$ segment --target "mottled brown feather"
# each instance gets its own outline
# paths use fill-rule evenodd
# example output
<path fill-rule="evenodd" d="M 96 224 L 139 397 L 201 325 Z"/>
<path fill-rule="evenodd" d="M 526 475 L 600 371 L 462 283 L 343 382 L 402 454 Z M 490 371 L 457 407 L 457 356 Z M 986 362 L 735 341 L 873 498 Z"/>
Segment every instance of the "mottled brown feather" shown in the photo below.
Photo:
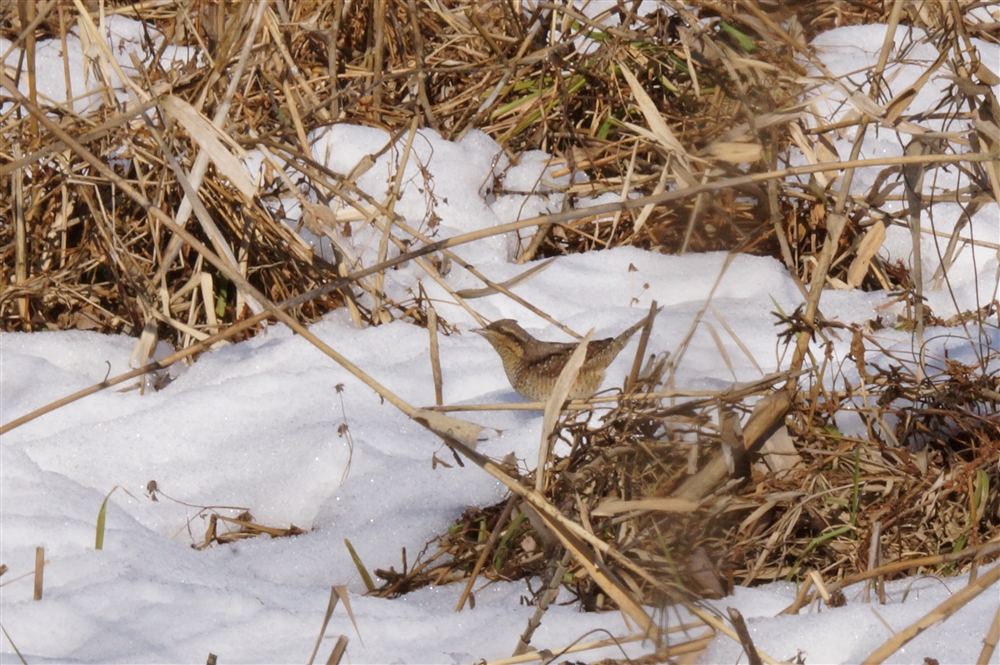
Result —
<path fill-rule="evenodd" d="M 552 393 L 555 383 L 577 344 L 540 341 L 532 336 L 511 319 L 502 319 L 492 323 L 484 329 L 474 330 L 489 341 L 500 357 L 510 384 L 518 394 L 532 401 L 546 401 Z M 645 318 L 616 337 L 594 340 L 588 344 L 586 358 L 575 383 L 569 394 L 570 399 L 586 398 L 592 395 L 600 388 L 606 370 L 632 337 L 646 322 Z"/>

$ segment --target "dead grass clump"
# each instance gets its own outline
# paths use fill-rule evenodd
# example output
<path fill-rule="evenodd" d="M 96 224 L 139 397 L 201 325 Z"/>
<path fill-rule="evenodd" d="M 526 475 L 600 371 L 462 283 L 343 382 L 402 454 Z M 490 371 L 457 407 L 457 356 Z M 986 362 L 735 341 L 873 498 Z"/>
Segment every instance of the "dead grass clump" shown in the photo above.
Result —
<path fill-rule="evenodd" d="M 803 494 L 786 499 L 785 511 L 771 509 L 745 525 L 742 584 L 761 579 L 792 579 L 808 569 L 850 576 L 889 560 L 904 560 L 919 554 L 942 554 L 979 546 L 1000 536 L 1000 500 L 995 490 L 1000 479 L 1000 414 L 997 409 L 996 351 L 970 364 L 943 355 L 940 364 L 928 359 L 924 369 L 893 352 L 868 361 L 855 343 L 854 372 L 846 371 L 839 391 L 814 383 L 812 390 L 803 390 L 797 411 L 789 419 L 790 430 L 798 441 L 802 464 L 783 478 L 770 480 L 756 491 L 766 497 L 796 487 Z M 926 572 L 955 572 L 954 565 L 941 562 Z M 848 424 L 860 433 L 846 436 L 838 423 Z M 856 333 L 858 341 L 865 337 L 869 349 L 876 348 L 872 337 Z"/>
<path fill-rule="evenodd" d="M 950 105 L 934 113 L 959 120 L 968 108 L 979 109 L 986 142 L 993 117 L 982 83 L 990 78 L 960 46 L 967 35 L 996 40 L 996 29 L 970 18 L 974 3 L 954 3 L 947 8 L 905 7 L 900 16 L 863 2 L 672 2 L 645 16 L 625 4 L 595 16 L 574 7 L 541 5 L 522 13 L 506 2 L 450 4 L 389 0 L 350 3 L 309 1 L 261 3 L 103 3 L 84 16 L 58 2 L 3 15 L 0 33 L 25 52 L 7 72 L 10 81 L 26 81 L 31 108 L 5 92 L 2 185 L 0 258 L 13 277 L 0 294 L 0 319 L 5 331 L 74 327 L 135 334 L 149 325 L 177 346 L 187 346 L 261 309 L 216 268 L 183 244 L 130 195 L 45 131 L 37 115 L 46 113 L 158 207 L 170 211 L 262 293 L 276 301 L 291 299 L 362 267 L 360 259 L 335 248 L 332 260 L 315 253 L 305 231 L 335 240 L 362 227 L 385 229 L 391 247 L 425 242 L 385 222 L 403 222 L 432 237 L 437 224 L 432 190 L 426 220 L 397 220 L 392 194 L 378 201 L 355 188 L 356 174 L 333 174 L 312 160 L 310 139 L 331 123 L 354 122 L 385 128 L 398 140 L 420 125 L 455 140 L 475 129 L 488 133 L 515 162 L 526 149 L 542 149 L 554 155 L 548 175 L 534 190 L 560 194 L 564 209 L 604 195 L 616 199 L 675 192 L 734 177 L 737 184 L 636 208 L 543 223 L 523 236 L 519 260 L 630 244 L 670 252 L 728 249 L 777 256 L 805 283 L 821 264 L 835 287 L 906 288 L 906 274 L 879 259 L 880 235 L 887 226 L 906 224 L 906 213 L 889 211 L 903 166 L 889 165 L 863 202 L 838 198 L 836 178 L 815 176 L 808 183 L 767 179 L 794 146 L 821 161 L 837 158 L 823 146 L 862 122 L 810 125 L 802 102 L 809 38 L 831 27 L 890 20 L 926 29 L 930 40 L 954 51 L 955 89 Z M 90 97 L 104 100 L 100 110 L 84 112 L 39 96 L 31 50 L 43 38 L 104 44 L 97 28 L 116 13 L 148 22 L 143 35 L 123 48 L 134 50 L 127 93 L 94 83 Z M 360 326 L 401 318 L 423 324 L 428 317 L 423 297 L 392 301 L 377 277 L 295 306 L 295 315 L 308 322 L 335 307 L 347 306 Z M 939 196 L 967 202 L 969 218 L 995 194 L 995 177 L 974 163 L 961 166 L 975 186 Z M 195 127 L 196 119 L 218 128 L 207 132 L 225 154 L 267 150 L 262 176 L 246 183 Z M 106 81 L 120 69 L 110 51 L 91 48 L 91 81 Z M 881 98 L 877 89 L 871 95 L 893 113 L 880 118 L 887 131 L 921 113 Z M 830 261 L 817 260 L 831 222 L 846 219 Z M 963 136 L 940 136 L 932 158 L 965 151 Z M 172 65 L 161 58 L 170 47 L 189 47 L 195 56 Z M 315 219 L 333 201 L 356 218 L 350 223 L 339 213 Z M 945 254 L 962 251 L 958 225 Z M 196 190 L 202 209 L 189 203 Z"/>
<path fill-rule="evenodd" d="M 363 212 L 365 225 L 392 212 L 391 202 L 371 201 L 353 191 L 354 174 L 326 174 L 311 161 L 310 136 L 331 124 L 344 121 L 380 126 L 399 138 L 414 121 L 454 140 L 477 128 L 492 136 L 514 160 L 527 149 L 548 150 L 572 184 L 557 188 L 569 202 L 608 193 L 621 197 L 747 172 L 765 172 L 789 142 L 774 113 L 797 98 L 795 48 L 751 7 L 698 3 L 642 16 L 623 8 L 592 18 L 568 6 L 517 12 L 507 3 L 429 4 L 412 0 L 375 0 L 357 3 L 279 2 L 259 13 L 260 4 L 104 3 L 84 17 L 58 3 L 6 14 L 0 33 L 26 52 L 9 71 L 10 81 L 26 81 L 31 108 L 7 95 L 3 152 L 11 156 L 0 174 L 10 195 L 0 202 L 2 260 L 15 277 L 0 299 L 0 317 L 6 330 L 75 327 L 134 334 L 152 321 L 161 336 L 181 347 L 247 315 L 248 298 L 186 248 L 111 180 L 94 172 L 74 150 L 64 150 L 38 122 L 39 112 L 61 118 L 61 126 L 159 207 L 172 212 L 270 298 L 280 301 L 309 291 L 333 275 L 359 268 L 348 256 L 327 263 L 304 241 L 292 198 L 324 204 L 337 197 Z M 778 249 L 759 221 L 772 216 L 762 189 L 751 186 L 654 209 L 543 226 L 533 237 L 525 237 L 522 258 L 628 244 L 684 251 L 738 247 L 772 253 Z M 144 36 L 125 47 L 134 51 L 128 95 L 95 84 L 91 97 L 104 100 L 100 111 L 81 112 L 38 95 L 30 46 L 46 38 L 104 44 L 97 28 L 117 13 L 148 24 Z M 348 302 L 359 325 L 400 318 L 427 319 L 421 302 L 386 302 L 376 283 L 313 302 L 295 313 L 307 321 Z M 217 123 L 227 151 L 268 149 L 275 157 L 258 182 L 242 187 L 214 155 L 205 166 L 206 139 L 193 135 L 191 118 Z M 91 80 L 106 80 L 120 68 L 109 51 L 92 48 Z M 168 47 L 190 47 L 195 56 L 174 66 L 160 59 Z M 189 104 L 194 112 L 183 117 L 163 107 L 164 93 Z M 180 202 L 189 195 L 177 171 L 189 179 L 205 210 Z"/>
<path fill-rule="evenodd" d="M 567 518 L 606 544 L 602 564 L 644 605 L 660 606 L 726 594 L 735 585 L 748 586 L 765 582 L 817 580 L 830 591 L 883 570 L 878 582 L 918 573 L 952 575 L 976 567 L 979 554 L 996 557 L 1000 535 L 1000 415 L 998 405 L 997 351 L 967 364 L 943 354 L 940 365 L 926 359 L 923 379 L 906 357 L 880 349 L 877 338 L 858 330 L 853 357 L 810 374 L 790 400 L 769 389 L 788 375 L 714 395 L 683 399 L 668 407 L 647 382 L 635 393 L 620 396 L 615 407 L 599 416 L 592 410 L 566 412 L 557 431 L 565 449 L 546 466 L 545 499 Z M 391 571 L 379 593 L 387 594 L 463 578 L 469 590 L 492 581 L 541 577 L 535 600 L 540 603 L 553 572 L 584 609 L 597 610 L 615 606 L 602 585 L 576 562 L 559 564 L 564 552 L 546 525 L 517 494 L 498 505 L 467 511 L 408 573 Z M 507 465 L 507 471 L 526 486 L 534 486 L 534 476 Z M 752 418 L 740 429 L 737 414 L 756 400 Z M 829 603 L 855 602 L 857 598 L 830 597 Z M 964 353 L 974 346 L 956 344 Z"/>
<path fill-rule="evenodd" d="M 700 527 L 686 532 L 692 518 L 684 514 L 659 514 L 640 510 L 648 519 L 636 521 L 634 512 L 607 505 L 639 498 L 669 496 L 667 477 L 682 478 L 691 445 L 682 445 L 680 430 L 663 438 L 641 433 L 662 429 L 664 419 L 653 411 L 641 415 L 615 409 L 596 430 L 588 427 L 594 416 L 590 411 L 564 419 L 561 440 L 573 444 L 572 453 L 555 461 L 544 496 L 569 519 L 587 524 L 594 533 L 631 557 L 638 557 L 664 586 L 653 586 L 608 561 L 610 568 L 634 583 L 638 598 L 647 603 L 663 598 L 677 576 L 690 579 L 691 565 L 697 557 L 699 565 L 710 564 L 704 553 L 691 554 L 706 545 L 706 537 L 691 538 L 691 533 L 705 533 Z M 494 581 L 540 577 L 548 580 L 562 551 L 552 534 L 516 496 L 485 509 L 469 509 L 437 542 L 429 545 L 432 556 L 423 558 L 406 576 L 392 571 L 375 571 L 386 581 L 378 595 L 393 596 L 402 588 L 409 590 L 444 581 L 467 580 L 474 569 L 482 579 L 478 585 Z M 564 586 L 571 591 L 575 600 L 588 610 L 609 609 L 613 606 L 593 579 L 580 566 L 570 566 L 563 578 Z M 689 434 L 708 429 L 703 417 L 691 416 L 686 428 Z M 507 469 L 526 486 L 534 485 L 534 473 L 519 474 L 511 467 Z M 628 426 L 621 419 L 632 420 Z M 716 556 L 714 544 L 708 543 Z"/>
<path fill-rule="evenodd" d="M 732 587 L 733 577 L 724 529 L 731 521 L 731 490 L 740 483 L 726 479 L 724 470 L 716 479 L 693 473 L 696 468 L 712 467 L 723 441 L 735 434 L 729 425 L 719 428 L 717 414 L 744 408 L 745 400 L 788 378 L 784 374 L 722 393 L 685 400 L 669 407 L 654 389 L 662 377 L 648 375 L 634 392 L 620 396 L 616 406 L 599 417 L 594 410 L 565 412 L 557 428 L 558 438 L 568 448 L 545 468 L 544 498 L 567 519 L 578 524 L 615 552 L 601 556 L 608 572 L 623 581 L 639 604 L 662 605 L 693 597 L 721 597 Z M 469 590 L 478 575 L 484 582 L 539 576 L 545 581 L 552 575 L 563 551 L 551 530 L 530 505 L 516 495 L 493 507 L 468 510 L 409 572 L 376 571 L 387 582 L 377 593 L 389 595 L 445 580 L 466 579 Z M 592 611 L 614 607 L 602 586 L 577 563 L 566 563 L 561 580 L 583 607 Z M 521 472 L 511 459 L 504 470 L 524 486 L 536 486 L 535 472 Z M 701 501 L 701 492 L 714 497 Z"/>
<path fill-rule="evenodd" d="M 881 559 L 911 560 L 916 553 L 939 557 L 926 569 L 940 572 L 997 535 L 997 388 L 990 353 L 915 362 L 882 350 L 875 335 L 857 334 L 852 367 L 809 357 L 809 341 L 822 339 L 819 299 L 824 288 L 887 290 L 906 305 L 900 326 L 914 331 L 924 356 L 923 326 L 936 322 L 920 289 L 947 287 L 950 267 L 968 246 L 996 250 L 997 244 L 965 233 L 976 213 L 1000 200 L 996 159 L 1000 106 L 992 92 L 997 74 L 978 60 L 969 37 L 1000 40 L 996 24 L 973 18 L 978 3 L 755 2 L 668 2 L 646 17 L 624 2 L 595 17 L 573 6 L 541 3 L 521 12 L 511 2 L 289 2 L 93 4 L 83 13 L 62 3 L 26 3 L 0 17 L 0 33 L 23 52 L 3 67 L 0 184 L 1 325 L 4 331 L 75 328 L 158 336 L 188 349 L 208 345 L 273 315 L 307 336 L 299 324 L 344 305 L 359 326 L 401 319 L 423 324 L 437 319 L 419 288 L 395 301 L 385 286 L 393 252 L 436 252 L 431 256 L 407 255 L 438 283 L 452 264 L 473 272 L 489 289 L 502 290 L 435 239 L 439 221 L 432 187 L 424 219 L 403 219 L 394 211 L 399 188 L 378 198 L 356 186 L 368 160 L 349 174 L 335 173 L 312 158 L 310 140 L 338 121 L 380 126 L 392 137 L 379 152 L 411 158 L 405 143 L 424 127 L 456 140 L 477 129 L 495 139 L 514 163 L 531 148 L 555 155 L 532 192 L 550 192 L 562 210 L 526 225 L 517 260 L 626 245 L 672 252 L 727 250 L 777 256 L 799 282 L 808 305 L 785 319 L 796 348 L 789 373 L 713 395 L 653 394 L 667 382 L 657 374 L 606 413 L 565 414 L 556 433 L 567 449 L 532 475 L 463 453 L 512 486 L 516 495 L 500 506 L 471 511 L 412 568 L 386 572 L 385 595 L 455 579 L 541 577 L 569 587 L 586 608 L 622 607 L 646 629 L 645 604 L 721 594 L 735 584 L 834 576 L 843 581 L 878 570 Z M 872 22 L 921 27 L 943 55 L 911 89 L 886 93 L 884 62 L 844 82 L 824 72 L 806 44 L 829 27 Z M 41 95 L 33 54 L 40 39 L 84 40 L 96 111 Z M 868 131 L 907 135 L 905 156 L 880 161 L 868 192 L 851 189 L 855 170 L 832 146 L 835 138 L 851 140 L 855 158 Z M 891 226 L 909 227 L 917 251 L 922 233 L 938 240 L 940 272 L 923 279 L 918 252 L 911 271 L 879 254 Z M 448 442 L 474 445 L 479 427 L 404 403 L 372 380 L 368 385 Z M 115 12 L 148 21 L 125 73 L 98 28 Z M 834 124 L 805 104 L 820 84 L 846 85 L 852 112 Z M 931 76 L 953 82 L 947 98 L 933 110 L 908 107 Z M 352 255 L 344 239 L 363 230 L 379 241 L 378 260 Z M 937 230 L 933 203 L 958 202 L 962 213 L 949 232 Z M 961 175 L 955 186 L 921 193 L 943 168 Z M 181 45 L 196 54 L 172 65 L 160 56 Z M 812 165 L 779 172 L 794 148 Z M 315 252 L 308 235 L 333 243 L 329 261 Z M 978 326 L 995 313 L 988 303 L 963 322 Z M 239 162 L 250 154 L 264 164 L 258 178 Z M 482 318 L 459 293 L 451 293 L 475 320 Z M 893 57 L 910 57 L 911 39 Z M 493 191 L 506 193 L 501 173 Z"/>

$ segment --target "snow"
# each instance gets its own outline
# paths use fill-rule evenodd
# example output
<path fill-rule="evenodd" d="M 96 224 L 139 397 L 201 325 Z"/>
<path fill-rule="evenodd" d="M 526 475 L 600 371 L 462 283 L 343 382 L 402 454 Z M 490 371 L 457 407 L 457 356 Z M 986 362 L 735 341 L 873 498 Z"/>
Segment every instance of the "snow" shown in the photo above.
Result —
<path fill-rule="evenodd" d="M 862 603 L 863 584 L 844 589 L 848 604 L 844 607 L 794 615 L 779 615 L 795 598 L 796 589 L 790 584 L 775 583 L 763 588 L 737 588 L 733 596 L 721 602 L 736 608 L 746 617 L 754 644 L 769 655 L 793 663 L 800 650 L 806 663 L 859 663 L 896 633 L 915 622 L 966 584 L 969 576 L 963 575 L 943 580 L 929 577 L 915 578 L 886 583 L 887 604 L 879 605 L 873 592 L 871 604 Z M 948 621 L 918 636 L 890 658 L 889 663 L 922 663 L 925 657 L 935 658 L 942 663 L 975 663 L 998 605 L 998 594 L 988 590 L 973 600 Z M 706 663 L 736 663 L 741 653 L 740 646 L 731 640 L 715 640 L 701 660 Z"/>
<path fill-rule="evenodd" d="M 40 40 L 36 48 L 36 88 L 40 102 L 46 105 L 55 103 L 62 104 L 71 98 L 73 111 L 82 114 L 101 108 L 102 101 L 98 90 L 102 87 L 99 74 L 95 71 L 92 58 L 95 52 L 92 47 L 84 47 L 78 34 L 67 33 L 65 51 L 60 39 Z M 111 15 L 105 18 L 107 41 L 124 73 L 131 78 L 139 75 L 127 54 L 130 50 L 140 55 L 140 61 L 149 66 L 149 51 L 143 47 L 149 37 L 152 41 L 152 52 L 156 52 L 165 38 L 154 28 L 122 16 Z M 194 49 L 166 44 L 160 59 L 161 66 L 168 71 L 182 66 L 194 56 Z M 16 67 L 20 49 L 11 49 L 11 41 L 0 38 L 0 54 L 8 54 L 4 63 Z M 28 80 L 23 76 L 19 82 L 19 88 L 24 94 L 28 94 Z M 115 73 L 108 71 L 112 85 L 120 89 L 121 82 Z M 71 97 L 67 95 L 67 77 L 72 93 Z M 124 100 L 127 96 L 122 92 L 119 96 Z"/>
<path fill-rule="evenodd" d="M 332 585 L 347 585 L 358 633 L 340 605 L 326 633 L 350 637 L 349 662 L 464 663 L 509 656 L 534 609 L 519 602 L 528 593 L 523 582 L 492 585 L 477 591 L 475 608 L 454 613 L 462 585 L 426 588 L 396 600 L 369 599 L 343 542 L 348 538 L 369 570 L 401 566 L 404 546 L 409 560 L 468 507 L 500 501 L 505 489 L 475 466 L 435 466 L 432 458 L 453 459 L 442 443 L 282 324 L 255 338 L 207 353 L 159 392 L 107 390 L 68 405 L 2 436 L 0 553 L 12 579 L 32 571 L 36 547 L 45 547 L 45 598 L 33 602 L 30 575 L 0 586 L 0 624 L 30 663 L 200 662 L 213 652 L 225 663 L 304 662 L 312 651 Z M 775 339 L 773 310 L 793 311 L 803 298 L 782 264 L 771 259 L 740 255 L 727 268 L 723 254 L 667 256 L 628 247 L 561 258 L 515 290 L 517 294 L 582 334 L 593 326 L 597 337 L 613 335 L 641 318 L 653 299 L 663 306 L 650 343 L 653 349 L 676 349 L 711 296 L 711 309 L 693 335 L 674 379 L 689 389 L 717 389 L 783 368 L 788 356 Z M 432 211 L 441 223 L 419 229 L 436 239 L 562 209 L 543 153 L 529 153 L 512 165 L 493 140 L 477 131 L 454 143 L 422 129 L 413 144 L 396 210 L 418 228 Z M 745 614 L 758 646 L 776 658 L 793 659 L 800 650 L 809 662 L 858 662 L 891 635 L 925 614 L 965 584 L 962 576 L 943 580 L 920 578 L 891 583 L 887 605 L 863 604 L 858 587 L 845 590 L 848 606 L 775 616 L 794 599 L 795 588 L 781 583 L 737 591 L 714 607 L 736 606 Z M 78 331 L 0 334 L 0 420 L 4 423 L 128 368 L 134 339 Z M 412 405 L 434 403 L 426 330 L 399 322 L 359 331 L 342 310 L 311 326 L 313 332 Z M 386 292 L 402 301 L 420 284 L 460 333 L 440 338 L 445 404 L 517 401 L 489 344 L 470 332 L 474 320 L 412 262 L 387 277 Z M 1000 598 L 996 584 L 954 616 L 927 631 L 892 658 L 915 663 L 925 656 L 952 663 L 974 661 Z M 479 451 L 498 460 L 509 452 L 532 463 L 541 425 L 540 412 L 511 411 L 459 414 L 494 430 Z M 340 124 L 312 138 L 314 157 L 343 175 L 383 148 L 389 136 L 381 130 Z M 585 614 L 570 606 L 551 606 L 532 644 L 556 650 L 595 629 L 623 637 L 630 632 L 619 613 Z M 260 524 L 301 527 L 307 533 L 293 538 L 256 539 L 196 552 L 208 523 L 202 505 L 230 516 L 248 508 Z M 885 31 L 881 26 L 837 29 L 822 38 L 827 66 L 845 73 L 871 66 Z M 978 306 L 996 290 L 997 255 L 982 248 L 964 251 L 950 274 L 960 310 Z M 480 241 L 454 251 L 500 283 L 527 269 L 510 263 L 518 238 L 508 236 Z M 875 319 L 889 294 L 831 291 L 822 300 L 823 314 L 846 323 Z M 489 319 L 513 318 L 542 339 L 567 339 L 556 328 L 502 295 L 475 300 L 476 310 Z M 361 191 L 381 202 L 394 181 L 405 138 L 356 181 Z M 41 44 L 38 59 L 52 73 L 46 96 L 65 100 L 60 44 Z M 377 253 L 380 233 L 356 220 L 346 242 L 367 265 Z M 996 206 L 986 206 L 962 233 L 995 242 L 1000 235 Z M 739 645 L 719 636 L 701 662 L 740 662 Z M 864 155 L 900 154 L 899 140 L 886 131 L 867 140 Z M 95 524 L 100 504 L 111 490 L 103 551 L 94 550 Z M 610 368 L 605 387 L 622 384 L 635 341 Z M 70 40 L 68 53 L 77 94 L 84 89 L 78 41 Z M 455 265 L 446 280 L 455 289 L 482 287 L 480 281 Z M 133 21 L 109 18 L 119 41 L 142 38 Z M 909 236 L 890 237 L 883 251 L 908 262 Z M 956 309 L 946 290 L 927 293 L 934 310 L 944 316 Z M 935 207 L 937 230 L 948 232 L 958 216 L 946 203 Z M 910 338 L 889 328 L 881 333 L 886 346 L 911 346 Z M 925 238 L 925 276 L 937 266 L 933 242 Z M 932 46 L 911 54 L 918 69 L 937 56 Z M 301 230 L 302 237 L 329 256 L 330 242 Z M 996 47 L 979 42 L 984 62 L 1000 62 Z M 586 660 L 622 656 L 618 648 L 585 653 Z M 164 496 L 154 503 L 144 490 L 153 479 Z M 9 642 L 4 641 L 0 662 L 18 662 Z M 897 92 L 914 77 L 901 72 L 892 84 Z M 623 648 L 632 657 L 646 652 L 638 642 Z M 850 136 L 837 140 L 841 156 L 848 155 Z M 835 343 L 837 356 L 845 357 L 850 339 Z M 726 325 L 749 351 L 749 358 L 726 331 Z M 831 106 L 819 116 L 832 121 Z"/>

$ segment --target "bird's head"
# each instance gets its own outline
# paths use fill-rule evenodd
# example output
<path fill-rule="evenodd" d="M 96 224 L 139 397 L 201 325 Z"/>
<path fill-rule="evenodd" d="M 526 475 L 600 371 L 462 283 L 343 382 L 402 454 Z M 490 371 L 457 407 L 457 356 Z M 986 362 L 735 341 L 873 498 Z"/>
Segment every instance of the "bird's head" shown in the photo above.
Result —
<path fill-rule="evenodd" d="M 482 329 L 473 329 L 476 333 L 487 339 L 495 349 L 505 363 L 510 362 L 517 362 L 524 356 L 524 345 L 531 341 L 531 336 L 512 319 L 501 319 L 494 322 Z"/>

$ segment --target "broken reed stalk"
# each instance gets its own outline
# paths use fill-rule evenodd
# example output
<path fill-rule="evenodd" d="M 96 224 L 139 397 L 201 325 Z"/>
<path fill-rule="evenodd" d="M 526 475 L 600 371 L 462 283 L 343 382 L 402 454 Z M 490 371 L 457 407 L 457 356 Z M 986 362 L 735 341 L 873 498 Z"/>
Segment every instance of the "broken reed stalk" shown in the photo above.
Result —
<path fill-rule="evenodd" d="M 633 359 L 633 363 L 625 383 L 624 389 L 626 393 L 632 393 L 636 386 L 638 380 L 649 339 L 652 329 L 655 316 L 659 309 L 656 299 L 651 300 L 649 314 L 647 320 L 641 331 L 636 351 Z"/>
<path fill-rule="evenodd" d="M 443 384 L 439 353 L 438 336 L 438 319 L 436 311 L 432 304 L 427 307 L 427 327 L 429 335 L 429 350 L 435 396 L 435 405 L 440 406 L 443 404 Z"/>
<path fill-rule="evenodd" d="M 44 547 L 36 547 L 34 566 L 33 597 L 34 601 L 40 601 L 43 596 L 43 585 L 45 558 L 44 557 Z"/>
<path fill-rule="evenodd" d="M 518 643 L 512 655 L 518 656 L 527 652 L 530 647 L 531 640 L 550 604 L 555 601 L 562 585 L 562 579 L 572 560 L 571 553 L 566 549 L 558 564 L 552 570 L 551 575 L 543 592 L 536 602 L 536 611 L 530 619 L 524 631 L 518 639 Z"/>
<path fill-rule="evenodd" d="M 987 636 L 983 640 L 983 647 L 975 665 L 988 665 L 991 661 L 993 655 L 1000 640 L 1000 607 L 998 607 L 990 626 Z"/>
<path fill-rule="evenodd" d="M 748 665 L 762 665 L 762 661 L 758 653 L 745 621 L 741 613 L 736 608 L 728 607 L 727 612 L 740 641 L 741 645 L 748 660 Z"/>
<path fill-rule="evenodd" d="M 576 642 L 560 648 L 526 652 L 520 655 L 489 661 L 484 661 L 481 665 L 515 665 L 537 661 L 544 663 L 550 663 L 568 654 L 594 650 L 609 647 L 619 647 L 624 644 L 639 642 L 647 639 L 643 634 L 636 634 L 623 637 L 617 637 L 587 642 Z M 698 654 L 704 651 L 715 637 L 715 631 L 710 629 L 707 633 L 684 642 L 669 645 L 656 653 L 665 657 L 676 657 L 691 654 Z M 667 632 L 688 632 L 697 628 L 704 628 L 704 624 L 699 622 L 669 628 Z"/>
<path fill-rule="evenodd" d="M 326 633 L 327 627 L 338 602 L 340 597 L 335 585 L 331 590 L 327 608 L 325 610 L 320 632 L 310 656 L 307 661 L 307 665 L 312 665 L 318 652 L 319 648 Z"/>
<path fill-rule="evenodd" d="M 53 8 L 57 6 L 61 9 L 61 5 L 60 0 L 50 0 L 40 8 L 36 8 L 35 14 L 30 21 L 27 21 L 15 40 L 12 41 L 5 52 L 0 57 L 0 62 L 6 62 L 8 57 L 17 45 L 28 40 L 33 34 L 40 24 L 46 19 Z"/>
<path fill-rule="evenodd" d="M 348 639 L 345 635 L 340 635 L 337 640 L 326 662 L 326 665 L 339 665 L 346 651 L 348 643 Z"/>
<path fill-rule="evenodd" d="M 23 284 L 27 279 L 27 238 L 23 186 L 23 174 L 20 170 L 14 174 L 11 185 L 13 190 L 13 209 L 15 229 L 15 265 L 14 278 L 16 284 Z M 29 309 L 29 299 L 25 296 L 18 301 L 19 314 L 22 319 L 27 318 Z M 19 147 L 15 145 L 14 152 L 15 158 L 20 151 Z"/>
<path fill-rule="evenodd" d="M 742 446 L 747 452 L 752 451 L 764 442 L 763 437 L 783 421 L 791 405 L 791 392 L 786 388 L 782 388 L 764 398 L 757 403 L 751 416 L 743 430 Z M 714 454 L 710 461 L 695 474 L 682 483 L 674 493 L 674 497 L 692 500 L 701 499 L 714 489 L 717 485 L 728 474 L 728 467 L 722 450 Z"/>
<path fill-rule="evenodd" d="M 585 361 L 587 348 L 595 330 L 591 329 L 578 344 L 571 354 L 557 379 L 545 406 L 538 453 L 535 482 L 535 491 L 541 493 L 545 490 L 546 482 L 546 468 L 548 464 L 552 440 L 559 417 L 562 412 L 562 407 L 575 383 L 578 374 Z"/>
<path fill-rule="evenodd" d="M 712 613 L 702 609 L 695 604 L 685 603 L 686 609 L 703 621 L 707 625 L 719 632 L 725 635 L 738 644 L 743 645 L 742 641 L 736 631 Z M 765 653 L 760 648 L 755 646 L 754 648 L 760 660 L 769 665 L 781 665 L 781 662 Z"/>

